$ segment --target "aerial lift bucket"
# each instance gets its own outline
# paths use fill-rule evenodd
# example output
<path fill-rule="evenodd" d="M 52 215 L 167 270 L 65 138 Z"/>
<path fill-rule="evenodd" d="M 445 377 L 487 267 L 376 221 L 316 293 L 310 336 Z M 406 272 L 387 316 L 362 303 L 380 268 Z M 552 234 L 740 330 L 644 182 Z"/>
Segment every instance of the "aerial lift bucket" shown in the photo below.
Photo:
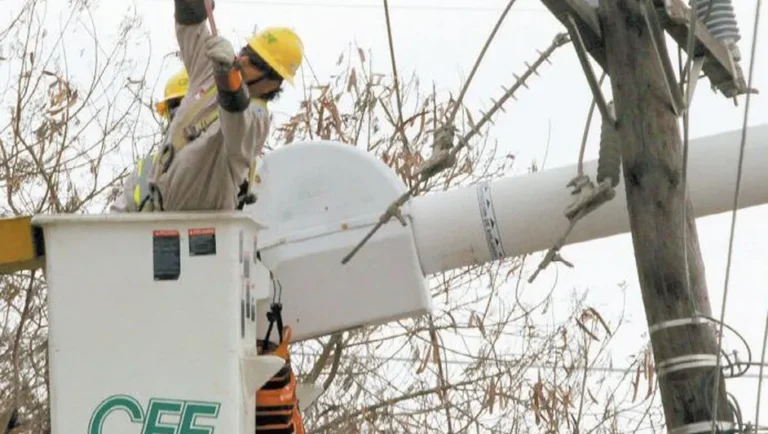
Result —
<path fill-rule="evenodd" d="M 49 342 L 52 433 L 131 434 L 142 432 L 200 432 L 253 433 L 255 429 L 255 392 L 285 364 L 282 358 L 257 354 L 257 301 L 268 296 L 269 273 L 252 254 L 260 224 L 243 214 L 185 213 L 158 213 L 152 214 L 37 216 L 26 224 L 42 229 L 45 241 L 45 269 L 49 290 Z"/>

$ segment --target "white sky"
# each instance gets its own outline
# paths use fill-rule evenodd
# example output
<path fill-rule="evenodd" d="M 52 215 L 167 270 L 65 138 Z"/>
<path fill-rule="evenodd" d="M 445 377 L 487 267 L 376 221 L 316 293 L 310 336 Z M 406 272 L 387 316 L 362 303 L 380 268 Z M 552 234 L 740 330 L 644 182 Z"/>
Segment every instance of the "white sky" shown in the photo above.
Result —
<path fill-rule="evenodd" d="M 257 25 L 261 26 L 282 25 L 296 28 L 304 42 L 307 56 L 315 73 L 322 78 L 335 71 L 336 58 L 353 41 L 373 51 L 374 69 L 385 74 L 391 72 L 382 2 L 375 0 L 264 0 L 219 0 L 215 13 L 219 29 L 236 44 Z M 403 77 L 416 72 L 423 83 L 437 82 L 437 88 L 458 90 L 507 0 L 391 0 L 390 6 L 398 68 Z M 506 112 L 496 118 L 493 134 L 501 142 L 500 152 L 514 152 L 520 173 L 535 159 L 541 167 L 550 122 L 553 131 L 545 168 L 575 164 L 591 94 L 571 44 L 555 52 L 551 65 L 545 65 L 529 83 L 530 89 L 517 92 L 518 101 L 506 106 Z M 559 289 L 568 297 L 572 288 L 590 289 L 589 302 L 601 312 L 617 301 L 617 282 L 628 282 L 626 309 L 631 322 L 625 331 L 625 339 L 615 341 L 617 356 L 642 347 L 646 326 L 629 234 L 566 247 L 562 254 L 577 265 L 572 271 L 559 266 Z M 501 86 L 514 83 L 513 73 L 520 74 L 537 57 L 536 49 L 546 49 L 555 34 L 565 30 L 538 0 L 518 0 L 496 37 L 468 92 L 466 102 L 476 109 L 488 107 L 491 98 L 501 96 Z M 764 222 L 768 219 L 768 207 L 763 206 L 739 212 L 725 322 L 746 336 L 755 358 L 759 358 L 768 303 L 766 295 L 768 246 Z M 713 312 L 720 316 L 730 221 L 730 213 L 697 220 Z M 691 120 L 691 136 L 696 137 L 740 128 L 744 112 L 743 96 L 738 107 L 712 91 L 706 78 L 698 85 Z M 177 49 L 173 29 L 173 2 L 169 0 L 135 0 L 153 44 L 150 77 L 158 75 L 161 55 Z M 738 0 L 734 2 L 741 30 L 742 68 L 748 73 L 756 0 Z M 754 421 L 757 390 L 756 378 L 729 380 L 726 389 L 737 397 L 747 420 Z M 125 7 L 123 2 L 103 2 L 97 17 L 100 34 L 110 34 Z M 768 101 L 763 95 L 753 96 L 749 125 L 768 123 Z M 293 112 L 303 84 L 299 78 L 296 89 L 285 92 L 272 112 Z M 758 55 L 753 86 L 768 93 L 768 58 Z M 757 53 L 768 51 L 768 11 L 763 7 Z M 551 269 L 538 278 L 531 291 L 548 289 L 556 275 Z M 586 159 L 597 158 L 598 122 L 594 121 Z M 161 73 L 155 95 L 160 96 L 165 79 L 176 70 L 177 64 Z M 768 418 L 768 403 L 763 399 L 761 420 Z M 676 46 L 668 45 L 676 66 Z M 538 256 L 528 263 L 538 264 Z M 107 12 L 106 5 L 117 8 Z"/>

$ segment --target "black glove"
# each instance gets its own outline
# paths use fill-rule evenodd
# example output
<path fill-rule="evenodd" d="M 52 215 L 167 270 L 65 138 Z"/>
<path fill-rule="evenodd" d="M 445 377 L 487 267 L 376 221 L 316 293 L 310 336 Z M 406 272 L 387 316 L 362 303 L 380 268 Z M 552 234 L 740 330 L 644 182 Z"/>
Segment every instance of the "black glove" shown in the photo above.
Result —
<path fill-rule="evenodd" d="M 207 16 L 205 9 L 204 0 L 174 0 L 175 4 L 175 18 L 177 23 L 181 25 L 196 25 L 206 20 Z M 215 10 L 215 0 L 211 2 L 213 7 Z"/>

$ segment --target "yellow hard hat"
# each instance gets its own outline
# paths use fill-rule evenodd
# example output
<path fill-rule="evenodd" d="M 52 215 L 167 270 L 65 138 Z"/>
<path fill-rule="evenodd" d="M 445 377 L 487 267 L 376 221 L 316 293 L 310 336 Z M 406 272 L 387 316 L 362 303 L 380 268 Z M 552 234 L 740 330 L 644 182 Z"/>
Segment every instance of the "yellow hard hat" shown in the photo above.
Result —
<path fill-rule="evenodd" d="M 156 104 L 156 111 L 161 116 L 168 116 L 169 112 L 168 107 L 168 101 L 175 98 L 181 98 L 187 93 L 188 85 L 188 73 L 183 67 L 182 70 L 171 76 L 167 82 L 165 87 L 163 100 Z"/>
<path fill-rule="evenodd" d="M 290 29 L 282 27 L 268 28 L 258 33 L 247 41 L 249 47 L 256 53 L 273 69 L 285 80 L 293 86 L 293 78 L 296 72 L 301 65 L 303 60 L 303 43 L 297 34 Z"/>

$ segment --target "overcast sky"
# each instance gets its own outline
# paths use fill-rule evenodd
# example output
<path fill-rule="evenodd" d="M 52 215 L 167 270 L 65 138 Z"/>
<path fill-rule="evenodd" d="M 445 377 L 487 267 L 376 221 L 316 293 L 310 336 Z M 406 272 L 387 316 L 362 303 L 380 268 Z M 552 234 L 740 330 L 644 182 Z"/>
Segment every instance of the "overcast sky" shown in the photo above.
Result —
<path fill-rule="evenodd" d="M 336 58 L 353 41 L 372 50 L 375 69 L 388 74 L 390 69 L 384 14 L 380 0 L 255 0 L 217 0 L 216 18 L 220 31 L 237 45 L 255 26 L 285 25 L 297 30 L 304 42 L 309 64 L 319 78 L 335 71 Z M 506 0 L 477 0 L 460 2 L 455 0 L 390 0 L 396 55 L 400 74 L 409 75 L 415 71 L 424 83 L 436 82 L 438 89 L 458 91 L 462 78 L 466 76 L 491 29 L 506 4 Z M 545 168 L 575 164 L 591 94 L 571 44 L 557 51 L 550 65 L 545 65 L 529 83 L 530 89 L 517 93 L 518 100 L 496 119 L 493 136 L 499 139 L 503 152 L 516 154 L 519 173 L 534 160 L 541 166 L 550 123 L 552 134 Z M 628 282 L 626 309 L 631 322 L 617 353 L 636 351 L 643 343 L 646 326 L 637 279 L 630 235 L 622 235 L 566 247 L 562 253 L 577 266 L 572 270 L 559 267 L 558 281 L 564 295 L 572 288 L 590 289 L 589 302 L 600 310 L 623 300 L 617 293 L 617 283 Z M 768 238 L 765 223 L 768 219 L 768 207 L 763 206 L 739 212 L 725 321 L 748 339 L 755 358 L 759 358 L 768 303 Z M 501 86 L 514 83 L 513 73 L 523 73 L 526 63 L 536 60 L 536 50 L 547 48 L 555 34 L 565 30 L 538 0 L 518 0 L 505 21 L 476 76 L 465 101 L 473 108 L 483 108 L 502 93 Z M 697 220 L 699 236 L 706 267 L 712 310 L 719 316 L 722 300 L 730 220 L 729 213 Z M 744 97 L 738 107 L 710 89 L 709 81 L 703 78 L 697 89 L 691 122 L 691 136 L 697 137 L 740 128 L 744 113 Z M 161 71 L 160 56 L 177 48 L 173 31 L 172 0 L 135 0 L 151 38 L 153 61 L 149 76 L 161 74 L 156 96 L 161 96 L 163 81 L 175 71 L 178 64 Z M 742 35 L 740 43 L 743 70 L 748 72 L 756 0 L 734 0 Z M 748 421 L 754 420 L 757 391 L 756 378 L 729 380 L 726 389 L 737 397 Z M 97 16 L 100 33 L 109 34 L 124 9 L 125 2 L 104 2 Z M 768 100 L 762 95 L 753 96 L 749 125 L 768 124 Z M 754 87 L 768 93 L 768 59 L 764 55 L 757 58 Z M 293 112 L 303 83 L 299 78 L 296 89 L 287 91 L 272 111 Z M 768 53 L 768 10 L 763 8 L 757 52 Z M 596 158 L 599 122 L 594 122 L 586 159 Z M 557 275 L 552 269 L 540 276 L 533 287 L 547 289 Z M 761 420 L 768 418 L 768 400 L 763 400 Z M 670 43 L 669 52 L 676 56 L 677 48 Z M 107 11 L 106 3 L 118 9 Z"/>

